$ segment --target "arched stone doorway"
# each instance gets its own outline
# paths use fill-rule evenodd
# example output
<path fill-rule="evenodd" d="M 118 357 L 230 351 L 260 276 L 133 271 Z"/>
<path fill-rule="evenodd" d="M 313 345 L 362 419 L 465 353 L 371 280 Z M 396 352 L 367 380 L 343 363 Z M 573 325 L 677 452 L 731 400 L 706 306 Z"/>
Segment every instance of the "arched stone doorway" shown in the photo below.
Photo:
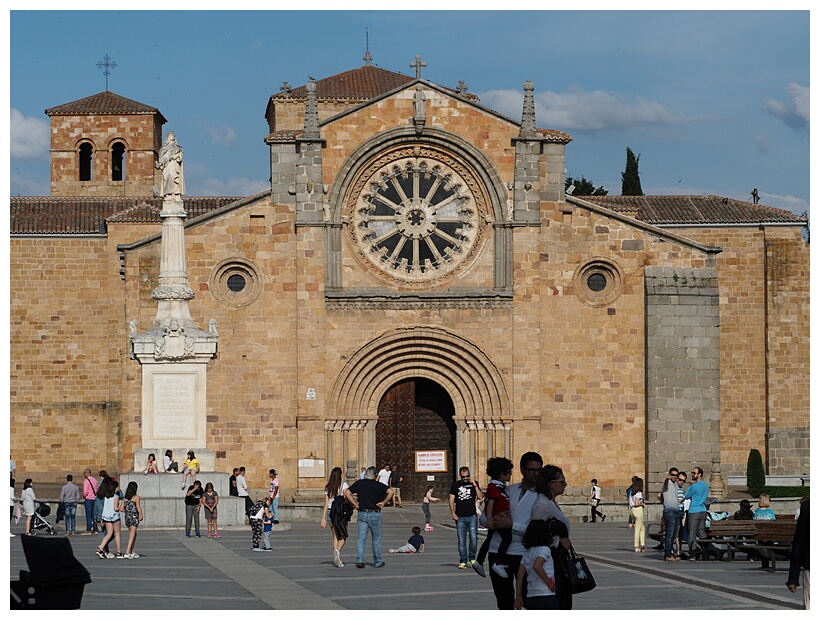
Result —
<path fill-rule="evenodd" d="M 402 380 L 393 385 L 383 396 L 378 407 L 378 424 L 376 428 L 376 464 L 379 469 L 386 463 L 395 464 L 402 478 L 401 491 L 403 501 L 421 501 L 428 485 L 434 485 L 434 495 L 442 499 L 446 498 L 454 476 L 456 445 L 456 425 L 454 419 L 454 405 L 446 390 L 436 382 L 425 378 L 417 377 Z M 447 472 L 428 473 L 415 471 L 415 454 L 416 450 L 447 450 Z M 434 479 L 428 482 L 428 475 Z"/>
<path fill-rule="evenodd" d="M 371 340 L 352 353 L 337 377 L 324 418 L 328 463 L 344 463 L 346 477 L 352 482 L 360 468 L 373 465 L 379 469 L 384 465 L 385 455 L 377 453 L 376 438 L 383 421 L 379 408 L 387 392 L 406 379 L 417 382 L 423 379 L 443 389 L 452 407 L 452 426 L 448 426 L 448 437 L 454 437 L 454 457 L 456 466 L 466 465 L 475 472 L 483 471 L 487 457 L 495 455 L 510 455 L 512 451 L 513 422 L 509 398 L 501 373 L 484 352 L 466 339 L 442 328 L 418 326 L 391 330 Z M 416 395 L 428 392 L 424 389 L 413 396 L 413 409 L 418 405 L 438 411 L 439 405 L 432 406 L 424 398 L 419 402 Z M 412 466 L 404 472 L 415 470 Z"/>

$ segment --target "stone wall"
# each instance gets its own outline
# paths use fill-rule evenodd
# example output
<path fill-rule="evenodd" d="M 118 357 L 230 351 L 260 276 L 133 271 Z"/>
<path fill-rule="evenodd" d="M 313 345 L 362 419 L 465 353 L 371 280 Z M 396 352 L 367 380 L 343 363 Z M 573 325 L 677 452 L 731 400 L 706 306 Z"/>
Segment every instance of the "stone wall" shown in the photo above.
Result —
<path fill-rule="evenodd" d="M 686 467 L 696 464 L 703 469 L 708 480 L 713 457 L 720 455 L 721 425 L 720 398 L 720 323 L 717 275 L 714 269 L 684 269 L 676 267 L 646 267 L 646 323 L 647 471 L 648 481 L 661 484 L 670 466 Z"/>
<path fill-rule="evenodd" d="M 676 231 L 706 244 L 720 246 L 723 250 L 717 257 L 716 263 L 720 286 L 721 344 L 721 460 L 724 475 L 745 476 L 749 449 L 760 449 L 771 474 L 786 475 L 803 473 L 803 469 L 791 470 L 781 468 L 783 463 L 793 463 L 792 457 L 782 460 L 767 452 L 767 418 L 769 430 L 776 434 L 782 429 L 788 433 L 797 428 L 809 431 L 810 358 L 809 345 L 809 247 L 796 227 L 746 227 L 742 228 L 695 228 Z M 769 451 L 779 444 L 768 445 Z"/>

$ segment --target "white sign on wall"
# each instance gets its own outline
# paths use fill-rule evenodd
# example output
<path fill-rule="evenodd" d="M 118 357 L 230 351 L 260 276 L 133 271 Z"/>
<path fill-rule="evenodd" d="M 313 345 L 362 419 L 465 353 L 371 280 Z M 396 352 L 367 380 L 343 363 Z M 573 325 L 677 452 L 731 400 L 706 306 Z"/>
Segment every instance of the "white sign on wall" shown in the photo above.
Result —
<path fill-rule="evenodd" d="M 448 472 L 448 450 L 434 450 L 432 451 L 415 451 L 415 472 Z"/>

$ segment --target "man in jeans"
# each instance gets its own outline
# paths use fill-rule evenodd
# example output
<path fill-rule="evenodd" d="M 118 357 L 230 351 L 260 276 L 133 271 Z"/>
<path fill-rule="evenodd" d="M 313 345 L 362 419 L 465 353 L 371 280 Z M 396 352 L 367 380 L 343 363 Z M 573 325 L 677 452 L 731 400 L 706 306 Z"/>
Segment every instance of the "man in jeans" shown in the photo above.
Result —
<path fill-rule="evenodd" d="M 365 568 L 364 557 L 367 535 L 369 530 L 372 537 L 372 549 L 375 568 L 382 568 L 386 564 L 382 561 L 381 552 L 382 520 L 381 508 L 393 497 L 393 490 L 375 479 L 377 474 L 376 468 L 371 466 L 367 468 L 364 479 L 358 480 L 344 491 L 345 500 L 351 505 L 358 510 L 357 522 L 358 526 L 357 555 L 356 568 Z"/>
<path fill-rule="evenodd" d="M 701 553 L 701 549 L 697 542 L 697 538 L 704 538 L 706 534 L 705 526 L 707 514 L 706 502 L 708 497 L 709 487 L 704 479 L 704 471 L 699 467 L 693 467 L 691 474 L 692 478 L 692 483 L 685 493 L 685 499 L 691 499 L 687 519 L 687 529 L 689 549 L 689 560 L 694 562 Z"/>
<path fill-rule="evenodd" d="M 673 555 L 672 551 L 674 542 L 679 528 L 680 520 L 680 501 L 678 495 L 678 490 L 682 483 L 678 478 L 678 468 L 670 468 L 668 476 L 664 483 L 660 496 L 663 503 L 663 517 L 665 530 L 664 543 L 664 553 L 665 561 L 678 561 L 681 557 Z"/>
<path fill-rule="evenodd" d="M 90 469 L 85 469 L 83 473 L 84 478 L 83 489 L 83 496 L 87 530 L 82 535 L 90 535 L 97 532 L 97 524 L 94 518 L 94 509 L 98 485 L 96 481 L 93 477 Z"/>
<path fill-rule="evenodd" d="M 460 467 L 459 472 L 459 480 L 455 481 L 451 487 L 449 497 L 449 504 L 452 517 L 457 526 L 458 548 L 460 558 L 458 568 L 465 569 L 475 562 L 477 550 L 477 530 L 478 522 L 476 510 L 476 500 L 482 500 L 484 496 L 476 483 L 471 480 L 469 467 Z M 469 554 L 467 546 L 467 538 L 469 534 Z"/>

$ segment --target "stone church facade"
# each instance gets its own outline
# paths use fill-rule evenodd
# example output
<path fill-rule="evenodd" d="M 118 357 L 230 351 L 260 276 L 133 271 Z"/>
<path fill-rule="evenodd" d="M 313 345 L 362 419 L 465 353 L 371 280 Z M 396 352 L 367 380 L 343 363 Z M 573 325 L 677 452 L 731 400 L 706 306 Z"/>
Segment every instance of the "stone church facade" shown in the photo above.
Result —
<path fill-rule="evenodd" d="M 708 474 L 743 475 L 750 447 L 762 450 L 770 475 L 809 473 L 809 249 L 801 234 L 806 219 L 778 209 L 712 196 L 575 197 L 564 194 L 565 156 L 571 136 L 536 126 L 532 83 L 527 83 L 520 122 L 484 107 L 468 92 L 377 68 L 369 63 L 360 68 L 273 94 L 266 109 L 272 188 L 251 197 L 184 197 L 189 308 L 195 323 L 218 325 L 218 354 L 207 365 L 206 440 L 217 472 L 247 466 L 251 487 L 265 487 L 268 469 L 276 466 L 288 497 L 313 498 L 334 465 L 352 476 L 363 466 L 396 462 L 405 474 L 404 496 L 419 497 L 429 483 L 445 494 L 458 466 L 469 465 L 482 481 L 487 457 L 535 451 L 564 468 L 571 485 L 582 487 L 594 476 L 605 486 L 622 487 L 635 473 L 657 483 L 670 465 L 700 464 Z M 80 471 L 87 466 L 129 471 L 143 447 L 143 379 L 127 324 L 146 330 L 155 318 L 162 249 L 158 172 L 154 168 L 166 120 L 156 109 L 108 92 L 46 110 L 52 125 L 51 197 L 11 197 L 11 446 L 20 471 Z M 444 471 L 415 471 L 418 451 L 442 455 Z"/>

